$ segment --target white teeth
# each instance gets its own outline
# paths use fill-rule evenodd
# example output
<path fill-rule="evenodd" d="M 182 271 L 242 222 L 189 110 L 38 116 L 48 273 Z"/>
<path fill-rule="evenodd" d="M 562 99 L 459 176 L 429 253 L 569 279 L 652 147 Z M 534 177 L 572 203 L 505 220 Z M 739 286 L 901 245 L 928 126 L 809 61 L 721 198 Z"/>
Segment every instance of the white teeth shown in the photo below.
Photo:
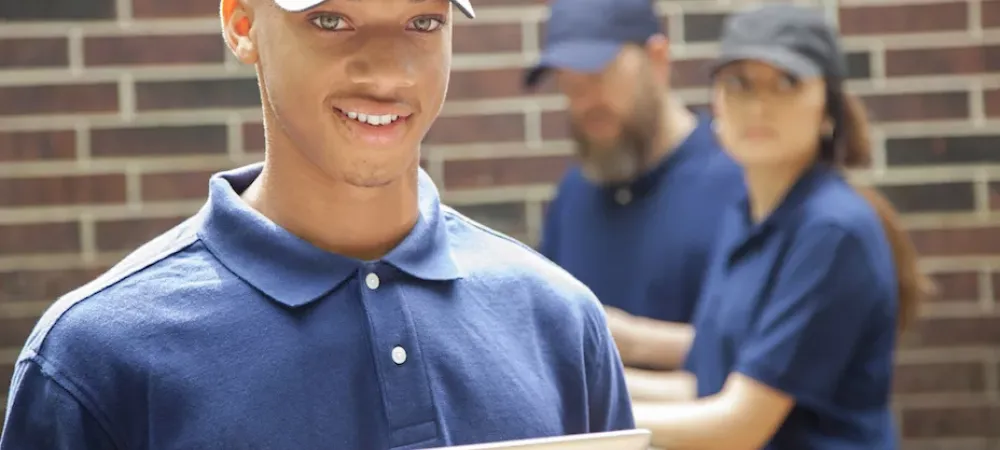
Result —
<path fill-rule="evenodd" d="M 375 126 L 387 125 L 399 119 L 399 115 L 392 114 L 376 115 L 372 115 L 350 111 L 344 113 L 351 119 L 364 123 Z"/>

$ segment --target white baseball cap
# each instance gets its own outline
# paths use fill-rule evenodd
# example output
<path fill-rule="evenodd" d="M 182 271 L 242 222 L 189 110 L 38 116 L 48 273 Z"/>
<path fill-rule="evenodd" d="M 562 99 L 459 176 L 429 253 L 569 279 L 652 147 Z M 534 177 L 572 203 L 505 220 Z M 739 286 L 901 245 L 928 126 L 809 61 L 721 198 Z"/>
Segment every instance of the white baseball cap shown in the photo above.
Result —
<path fill-rule="evenodd" d="M 273 0 L 281 8 L 290 12 L 300 12 L 316 6 L 327 0 Z M 470 0 L 450 0 L 463 14 L 469 18 L 474 18 L 475 14 L 471 4 Z"/>

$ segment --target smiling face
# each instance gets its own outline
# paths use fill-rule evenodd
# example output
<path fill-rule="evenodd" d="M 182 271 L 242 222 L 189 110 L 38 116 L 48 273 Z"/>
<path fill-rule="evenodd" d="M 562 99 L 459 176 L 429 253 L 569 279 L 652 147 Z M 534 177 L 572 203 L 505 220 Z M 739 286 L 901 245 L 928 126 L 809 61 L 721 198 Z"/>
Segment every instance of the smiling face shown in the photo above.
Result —
<path fill-rule="evenodd" d="M 440 111 L 446 94 L 451 62 L 451 8 L 448 0 L 330 0 L 306 11 L 293 13 L 282 10 L 269 0 L 234 0 L 239 2 L 229 17 L 223 17 L 230 46 L 243 62 L 256 65 L 262 94 L 269 148 L 281 152 L 296 152 L 327 176 L 357 186 L 376 187 L 391 183 L 415 169 L 418 163 L 420 143 Z M 250 24 L 249 33 L 241 33 L 239 24 L 245 18 Z"/>

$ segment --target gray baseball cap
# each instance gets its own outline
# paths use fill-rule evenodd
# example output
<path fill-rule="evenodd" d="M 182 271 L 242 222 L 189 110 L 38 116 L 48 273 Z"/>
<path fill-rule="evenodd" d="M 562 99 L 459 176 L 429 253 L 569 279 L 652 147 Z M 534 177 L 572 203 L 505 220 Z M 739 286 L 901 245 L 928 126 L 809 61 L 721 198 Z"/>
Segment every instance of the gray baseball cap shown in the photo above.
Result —
<path fill-rule="evenodd" d="M 800 6 L 782 4 L 758 7 L 733 14 L 727 18 L 723 26 L 720 55 L 711 68 L 713 74 L 725 65 L 742 60 L 755 60 L 770 64 L 797 78 L 823 77 L 831 81 L 840 81 L 846 77 L 846 65 L 839 43 L 836 31 L 819 10 Z"/>
<path fill-rule="evenodd" d="M 300 12 L 316 6 L 327 0 L 273 0 L 281 8 L 290 12 Z M 464 15 L 470 18 L 474 18 L 475 14 L 471 4 L 470 0 L 450 0 Z"/>

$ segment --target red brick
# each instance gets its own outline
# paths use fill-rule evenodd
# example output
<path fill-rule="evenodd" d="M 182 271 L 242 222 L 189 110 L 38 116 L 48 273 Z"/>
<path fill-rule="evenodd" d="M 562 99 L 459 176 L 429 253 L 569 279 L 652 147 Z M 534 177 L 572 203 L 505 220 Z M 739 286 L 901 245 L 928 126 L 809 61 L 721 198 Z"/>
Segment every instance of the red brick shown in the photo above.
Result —
<path fill-rule="evenodd" d="M 541 120 L 542 138 L 548 140 L 556 140 L 569 139 L 571 136 L 570 117 L 566 111 L 547 111 L 542 113 Z"/>
<path fill-rule="evenodd" d="M 49 160 L 58 160 L 73 159 L 76 155 L 75 132 L 71 131 L 27 131 L 23 132 L 13 131 L 11 132 L 0 132 L 0 163 L 7 162 L 19 162 Z"/>
<path fill-rule="evenodd" d="M 947 302 L 963 301 L 968 302 L 973 302 L 977 301 L 980 295 L 979 284 L 979 275 L 975 272 L 952 272 L 948 273 L 939 273 L 931 275 L 937 289 L 937 295 L 931 299 L 932 301 Z"/>
<path fill-rule="evenodd" d="M 510 158 L 446 161 L 444 169 L 444 184 L 447 189 L 466 188 L 479 188 L 525 184 L 554 183 L 563 175 L 570 163 L 571 158 L 563 156 L 542 156 L 544 157 Z"/>
<path fill-rule="evenodd" d="M 518 53 L 522 52 L 522 33 L 520 24 L 493 24 L 485 23 L 481 24 L 474 23 L 457 25 L 453 28 L 453 52 L 457 54 L 472 53 L 511 52 Z"/>
<path fill-rule="evenodd" d="M 969 117 L 969 94 L 965 92 L 935 92 L 927 93 L 889 94 L 867 96 L 863 100 L 870 112 L 873 120 L 883 122 L 924 120 L 961 119 Z"/>
<path fill-rule="evenodd" d="M 0 87 L 0 115 L 62 114 L 66 113 L 115 112 L 118 108 L 118 88 L 116 84 L 110 83 L 101 84 L 80 84 L 41 86 L 24 86 Z"/>
<path fill-rule="evenodd" d="M 106 268 L 95 268 L 93 269 L 38 270 L 21 270 L 13 272 L 0 272 L 0 303 L 4 303 L 28 301 L 52 301 L 65 294 L 93 280 L 103 272 Z M 45 234 L 51 239 L 64 235 L 73 239 L 70 251 L 76 251 L 79 246 L 79 240 L 76 223 L 71 223 L 66 230 L 51 230 L 52 234 Z"/>
<path fill-rule="evenodd" d="M 178 200 L 201 199 L 206 198 L 208 191 L 208 181 L 214 171 L 194 171 L 192 172 L 178 172 L 147 174 L 142 177 L 142 197 L 144 201 L 159 201 Z"/>
<path fill-rule="evenodd" d="M 995 347 L 1000 346 L 1000 317 L 980 317 L 952 318 L 944 318 L 924 319 L 916 326 L 916 335 L 908 337 L 908 344 L 923 347 L 961 347 L 974 346 Z"/>
<path fill-rule="evenodd" d="M 926 256 L 991 255 L 1000 254 L 1000 228 L 990 227 L 981 227 L 977 228 L 957 228 L 912 230 L 910 234 L 921 255 Z"/>
<path fill-rule="evenodd" d="M 934 437 L 938 438 L 987 437 L 1000 437 L 1000 429 L 997 425 L 1000 421 L 1000 408 L 987 406 L 969 406 L 965 407 L 908 409 L 903 411 L 902 418 L 903 427 L 902 436 L 909 438 L 923 438 Z"/>
<path fill-rule="evenodd" d="M 986 91 L 984 94 L 985 111 L 988 116 L 993 117 L 1000 117 L 1000 89 L 993 89 L 995 90 Z"/>
<path fill-rule="evenodd" d="M 27 338 L 37 322 L 38 318 L 8 318 L 0 317 L 0 348 L 21 348 L 25 343 Z"/>
<path fill-rule="evenodd" d="M 63 222 L 61 223 L 44 223 L 0 225 L 0 255 L 5 256 L 23 254 L 72 253 L 80 251 L 81 247 L 79 227 L 78 222 Z M 5 291 L 9 287 L 0 287 L 0 292 Z"/>
<path fill-rule="evenodd" d="M 993 0 L 985 0 L 981 4 L 982 27 L 987 28 L 1000 27 L 1000 2 Z"/>
<path fill-rule="evenodd" d="M 710 57 L 700 59 L 679 59 L 671 62 L 670 79 L 670 85 L 674 88 L 683 88 L 707 86 L 710 80 L 709 65 L 712 61 Z"/>
<path fill-rule="evenodd" d="M 31 38 L 15 39 L 8 38 L 0 40 L 0 69 L 55 67 L 68 65 L 68 40 L 64 38 Z"/>
<path fill-rule="evenodd" d="M 242 128 L 243 144 L 244 150 L 250 153 L 254 153 L 263 152 L 265 148 L 264 128 L 262 123 L 256 122 L 258 123 L 247 123 L 243 124 Z"/>
<path fill-rule="evenodd" d="M 895 370 L 894 390 L 896 394 L 954 393 L 983 393 L 987 388 L 985 365 L 981 362 L 962 362 L 955 363 L 899 364 Z"/>
<path fill-rule="evenodd" d="M 498 142 L 523 141 L 525 136 L 525 119 L 523 114 L 499 114 L 495 115 L 482 115 L 447 117 L 438 118 L 425 138 L 425 142 L 429 144 L 454 144 L 480 142 Z"/>
<path fill-rule="evenodd" d="M 174 218 L 134 219 L 98 222 L 96 226 L 96 236 L 97 248 L 101 251 L 131 251 L 155 237 L 170 229 L 183 221 L 186 217 L 178 217 Z"/>
<path fill-rule="evenodd" d="M 845 35 L 868 35 L 914 33 L 945 31 L 963 31 L 968 29 L 968 1 L 950 1 L 936 3 L 841 7 L 839 15 L 840 32 Z"/>
<path fill-rule="evenodd" d="M 169 1 L 155 0 L 132 0 L 133 15 L 138 18 L 149 18 L 172 17 L 184 18 L 197 17 L 218 16 L 219 12 L 219 3 L 210 1 L 198 0 L 173 0 Z"/>
<path fill-rule="evenodd" d="M 447 100 L 466 100 L 496 98 L 527 95 L 527 91 L 522 88 L 524 69 L 492 69 L 490 70 L 474 70 L 454 72 L 451 74 Z"/>
<path fill-rule="evenodd" d="M 234 79 L 170 81 L 136 83 L 136 104 L 138 110 L 161 110 L 199 108 L 259 107 L 260 103 L 260 96 L 256 79 L 247 78 Z"/>
<path fill-rule="evenodd" d="M 116 65 L 141 65 L 199 63 L 224 63 L 225 46 L 219 33 L 200 35 L 119 36 L 87 38 L 84 42 L 84 61 L 86 65 L 93 66 Z"/>
<path fill-rule="evenodd" d="M 44 1 L 8 1 L 0 2 L 0 19 L 11 21 L 64 21 L 73 20 L 80 21 L 103 20 L 113 19 L 116 13 L 115 0 L 89 0 L 84 2 L 77 0 L 46 0 Z"/>
<path fill-rule="evenodd" d="M 223 125 L 201 125 L 197 126 L 173 126 L 137 128 L 97 129 L 91 131 L 91 154 L 95 157 L 124 157 L 165 156 L 203 154 L 225 154 L 227 150 L 227 128 Z"/>
<path fill-rule="evenodd" d="M 49 206 L 121 203 L 125 201 L 125 177 L 120 174 L 108 174 L 106 175 L 84 175 L 53 177 L 19 178 L 0 179 L 0 207 Z"/>
<path fill-rule="evenodd" d="M 964 74 L 983 73 L 1000 71 L 1000 46 L 981 46 L 925 49 L 890 50 L 885 53 L 886 76 L 894 76 L 930 75 L 941 74 Z"/>

